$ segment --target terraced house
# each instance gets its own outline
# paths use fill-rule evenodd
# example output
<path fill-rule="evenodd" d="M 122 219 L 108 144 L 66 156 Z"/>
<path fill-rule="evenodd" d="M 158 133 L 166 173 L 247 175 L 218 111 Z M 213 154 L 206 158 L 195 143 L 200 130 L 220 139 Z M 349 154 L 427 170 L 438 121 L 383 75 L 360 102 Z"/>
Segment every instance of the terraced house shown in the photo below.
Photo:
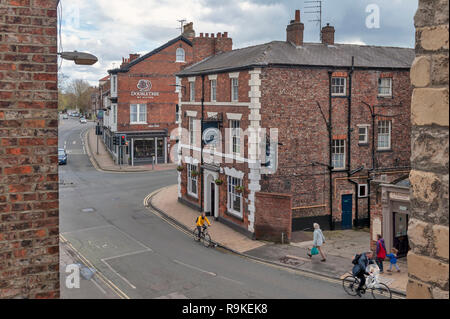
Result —
<path fill-rule="evenodd" d="M 177 127 L 179 118 L 178 93 L 182 88 L 175 74 L 187 65 L 201 60 L 216 53 L 232 50 L 232 40 L 226 33 L 211 34 L 196 36 L 192 22 L 185 25 L 182 34 L 150 52 L 144 55 L 132 54 L 127 58 L 123 58 L 121 67 L 108 71 L 110 79 L 110 97 L 107 107 L 104 130 L 104 138 L 110 152 L 117 162 L 124 164 L 134 165 L 149 164 L 155 160 L 155 164 L 173 162 L 170 155 L 170 146 L 175 144 L 175 140 L 171 138 L 171 131 Z M 126 146 L 113 145 L 113 136 L 126 136 Z"/>
<path fill-rule="evenodd" d="M 314 221 L 326 229 L 343 229 L 369 222 L 369 209 L 370 180 L 376 178 L 390 182 L 407 178 L 410 168 L 410 111 L 411 89 L 409 74 L 415 50 L 406 48 L 339 44 L 334 42 L 335 28 L 328 25 L 322 29 L 322 43 L 303 43 L 304 26 L 298 10 L 286 30 L 286 41 L 275 41 L 218 54 L 186 68 L 177 74 L 186 90 L 180 92 L 181 120 L 180 127 L 183 131 L 180 144 L 179 201 L 206 212 L 242 232 L 257 238 L 288 239 L 292 230 L 311 228 Z"/>

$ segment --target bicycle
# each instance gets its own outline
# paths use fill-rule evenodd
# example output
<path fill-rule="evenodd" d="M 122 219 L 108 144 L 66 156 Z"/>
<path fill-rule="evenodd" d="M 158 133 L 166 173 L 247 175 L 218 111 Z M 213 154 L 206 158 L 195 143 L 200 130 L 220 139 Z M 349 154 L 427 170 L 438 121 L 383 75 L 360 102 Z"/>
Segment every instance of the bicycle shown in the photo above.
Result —
<path fill-rule="evenodd" d="M 371 290 L 372 297 L 375 299 L 392 299 L 392 293 L 387 285 L 379 281 L 379 271 L 374 271 L 369 271 L 369 275 L 365 275 L 366 279 L 365 285 L 363 287 L 360 292 L 363 294 L 368 290 Z M 346 292 L 348 294 L 352 296 L 356 296 L 357 294 L 356 290 L 360 283 L 360 279 L 352 275 L 348 275 L 343 280 L 343 288 Z"/>
<path fill-rule="evenodd" d="M 197 241 L 201 240 L 203 244 L 205 247 L 209 247 L 211 244 L 211 237 L 208 232 L 208 228 L 207 227 L 203 227 L 203 230 L 201 235 L 199 239 L 199 232 L 197 227 L 195 227 L 193 231 L 193 237 L 195 241 Z"/>

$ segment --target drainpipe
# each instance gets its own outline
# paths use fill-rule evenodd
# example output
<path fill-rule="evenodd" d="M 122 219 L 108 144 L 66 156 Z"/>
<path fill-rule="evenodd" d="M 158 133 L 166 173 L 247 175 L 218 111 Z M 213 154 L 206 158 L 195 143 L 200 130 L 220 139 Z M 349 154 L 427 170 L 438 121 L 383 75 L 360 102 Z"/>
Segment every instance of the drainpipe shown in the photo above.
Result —
<path fill-rule="evenodd" d="M 347 123 L 348 121 L 347 136 L 348 143 L 347 162 L 347 172 L 349 175 L 351 168 L 351 134 L 352 130 L 351 125 L 351 116 L 352 96 L 352 76 L 354 69 L 354 56 L 352 56 L 352 64 L 349 75 L 349 93 L 347 98 L 348 100 L 348 116 Z"/>
<path fill-rule="evenodd" d="M 203 135 L 202 137 L 203 131 L 204 111 L 204 80 L 205 76 L 203 74 L 202 77 L 202 86 L 201 107 L 201 123 L 200 128 L 201 134 L 200 138 L 201 142 L 201 151 L 200 172 L 200 190 L 201 212 L 203 212 L 203 193 L 204 189 L 203 180 L 204 176 L 203 171 L 203 146 L 204 148 Z"/>
<path fill-rule="evenodd" d="M 330 230 L 334 230 L 333 219 L 333 185 L 332 176 L 333 172 L 332 161 L 332 92 L 332 71 L 328 71 L 329 81 L 329 114 L 328 127 L 329 149 L 329 198 L 330 216 L 329 218 Z"/>
<path fill-rule="evenodd" d="M 348 121 L 347 136 L 348 143 L 347 162 L 347 174 L 349 178 L 351 175 L 350 170 L 351 172 L 351 134 L 352 130 L 351 125 L 351 117 L 352 95 L 352 77 L 354 70 L 354 56 L 352 56 L 352 61 L 351 68 L 349 74 L 349 82 L 348 105 L 348 116 L 347 123 Z M 358 185 L 355 181 L 348 180 L 355 185 L 355 226 L 359 225 L 358 224 L 358 213 L 359 209 L 358 200 Z"/>
<path fill-rule="evenodd" d="M 348 181 L 353 184 L 354 184 L 355 188 L 355 217 L 354 226 L 357 227 L 359 226 L 359 213 L 358 196 L 358 183 L 350 179 Z"/>

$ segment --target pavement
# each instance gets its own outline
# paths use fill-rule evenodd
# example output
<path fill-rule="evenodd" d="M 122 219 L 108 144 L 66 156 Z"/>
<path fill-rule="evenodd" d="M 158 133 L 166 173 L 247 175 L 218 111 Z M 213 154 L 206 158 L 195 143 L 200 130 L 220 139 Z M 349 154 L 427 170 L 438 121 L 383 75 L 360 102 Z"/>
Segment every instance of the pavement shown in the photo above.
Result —
<path fill-rule="evenodd" d="M 145 172 L 152 171 L 171 170 L 175 170 L 177 165 L 176 163 L 150 165 L 139 165 L 134 166 L 128 165 L 117 165 L 113 160 L 111 154 L 107 150 L 101 137 L 95 134 L 95 127 L 89 129 L 84 137 L 85 145 L 89 146 L 87 149 L 88 155 L 96 168 L 103 171 L 112 172 Z M 98 143 L 96 142 L 98 137 Z"/>
<path fill-rule="evenodd" d="M 358 230 L 346 230 L 324 231 L 324 235 L 327 240 L 322 248 L 327 256 L 326 262 L 320 262 L 321 256 L 308 257 L 307 252 L 312 246 L 312 232 L 301 231 L 293 233 L 291 243 L 282 245 L 263 241 L 253 240 L 221 223 L 209 220 L 212 224 L 209 230 L 212 240 L 221 247 L 244 256 L 282 266 L 334 279 L 341 279 L 350 274 L 352 266 L 351 261 L 356 253 L 370 250 L 370 235 L 368 229 Z M 193 230 L 195 218 L 199 215 L 197 211 L 178 202 L 177 197 L 177 184 L 160 189 L 148 196 L 148 205 L 187 230 Z M 385 273 L 380 275 L 380 281 L 385 283 L 395 292 L 402 295 L 406 295 L 406 288 L 408 277 L 406 258 L 402 258 L 397 261 L 402 272 L 397 272 L 394 267 L 392 272 L 387 272 L 389 261 L 384 262 Z"/>

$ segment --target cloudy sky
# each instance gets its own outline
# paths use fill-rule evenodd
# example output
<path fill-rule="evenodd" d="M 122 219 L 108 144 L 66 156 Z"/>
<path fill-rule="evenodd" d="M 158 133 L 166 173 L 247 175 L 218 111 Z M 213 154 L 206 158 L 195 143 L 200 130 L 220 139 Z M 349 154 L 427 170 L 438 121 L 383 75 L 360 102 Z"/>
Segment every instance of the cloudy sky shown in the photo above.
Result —
<path fill-rule="evenodd" d="M 301 9 L 301 19 L 305 24 L 305 42 L 319 42 L 319 24 L 310 20 L 318 19 L 318 14 L 305 12 L 318 10 L 305 7 L 317 5 L 305 2 L 312 0 L 118 0 L 61 0 L 62 8 L 61 31 L 62 47 L 64 51 L 83 51 L 92 53 L 99 58 L 99 62 L 90 67 L 78 66 L 69 61 L 62 61 L 60 72 L 70 79 L 85 79 L 93 85 L 98 84 L 98 80 L 107 74 L 107 70 L 120 65 L 121 59 L 131 53 L 145 54 L 181 34 L 177 20 L 185 19 L 189 22 L 193 21 L 196 33 L 214 33 L 227 31 L 233 39 L 233 48 L 240 48 L 286 38 L 286 26 L 294 17 L 295 9 Z M 418 0 L 322 0 L 322 24 L 330 23 L 336 30 L 335 38 L 337 43 L 347 43 L 407 47 L 414 47 L 414 31 L 413 18 L 418 5 Z M 379 20 L 374 19 L 379 9 Z"/>

